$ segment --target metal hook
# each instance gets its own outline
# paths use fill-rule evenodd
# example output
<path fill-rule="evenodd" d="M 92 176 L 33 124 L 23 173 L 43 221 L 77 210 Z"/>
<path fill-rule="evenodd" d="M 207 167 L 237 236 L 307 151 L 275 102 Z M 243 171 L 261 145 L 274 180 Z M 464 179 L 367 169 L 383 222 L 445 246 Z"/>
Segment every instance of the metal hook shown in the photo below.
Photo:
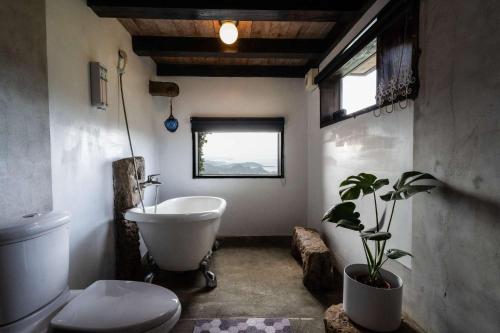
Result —
<path fill-rule="evenodd" d="M 401 109 L 405 109 L 407 108 L 409 103 L 408 100 L 407 96 L 406 95 L 404 100 L 405 104 L 401 104 L 402 101 L 399 101 L 398 104 L 400 108 Z"/>
<path fill-rule="evenodd" d="M 394 101 L 390 103 L 391 107 L 391 111 L 388 111 L 387 105 L 386 108 L 386 112 L 390 114 L 391 113 L 394 111 Z"/>

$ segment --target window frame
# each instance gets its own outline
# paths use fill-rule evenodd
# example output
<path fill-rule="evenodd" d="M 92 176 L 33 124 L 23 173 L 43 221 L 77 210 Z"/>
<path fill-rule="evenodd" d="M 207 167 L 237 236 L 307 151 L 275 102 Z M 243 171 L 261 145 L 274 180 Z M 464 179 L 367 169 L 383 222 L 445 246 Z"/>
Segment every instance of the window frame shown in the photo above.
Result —
<path fill-rule="evenodd" d="M 375 18 L 354 38 L 352 42 L 347 45 L 344 50 L 341 51 L 338 57 L 333 60 L 327 67 L 331 68 L 327 70 L 335 72 L 352 59 L 375 39 L 376 41 L 377 35 L 373 36 L 373 31 L 370 29 L 376 29 L 373 27 L 377 22 L 377 18 Z M 322 128 L 337 123 L 347 119 L 354 118 L 363 114 L 374 111 L 380 107 L 376 104 L 374 104 L 351 113 L 346 114 L 346 110 L 341 108 L 342 102 L 342 78 L 350 74 L 348 72 L 337 78 L 338 82 L 338 87 L 337 89 L 339 109 L 333 113 L 331 119 L 323 119 L 321 116 L 320 123 L 320 128 Z M 320 110 L 321 108 L 321 98 L 320 100 Z M 338 68 L 333 71 L 332 68 Z M 375 55 L 377 55 L 377 49 Z"/>
<path fill-rule="evenodd" d="M 354 57 L 375 38 L 377 41 L 377 86 L 381 73 L 379 73 L 380 49 L 379 38 L 386 30 L 390 29 L 393 23 L 405 15 L 409 16 L 411 22 L 408 27 L 411 37 L 408 41 L 412 44 L 411 55 L 411 67 L 416 78 L 416 82 L 413 87 L 412 93 L 406 97 L 414 100 L 418 95 L 419 86 L 418 69 L 418 60 L 420 52 L 418 45 L 418 32 L 419 0 L 399 0 L 397 1 L 390 1 L 352 40 L 339 53 L 335 58 L 330 61 L 320 73 L 315 77 L 315 83 L 319 85 L 320 91 L 323 84 L 337 91 L 331 93 L 338 105 L 338 109 L 331 113 L 322 111 L 324 110 L 320 92 L 320 128 L 321 128 L 373 111 L 390 104 L 389 102 L 384 102 L 380 105 L 373 105 L 349 114 L 346 114 L 344 109 L 340 109 L 341 87 L 340 81 L 338 87 L 334 87 L 335 80 L 341 81 L 341 77 L 335 75 L 340 68 Z"/>
<path fill-rule="evenodd" d="M 192 178 L 195 179 L 253 179 L 281 179 L 285 178 L 285 162 L 284 151 L 285 147 L 284 132 L 284 118 L 252 117 L 253 118 L 245 117 L 191 117 L 192 129 Z M 277 158 L 278 166 L 278 175 L 272 175 L 200 175 L 198 172 L 198 132 L 226 132 L 230 133 L 237 132 L 270 132 L 278 134 L 278 154 Z M 193 121 L 212 121 L 226 123 L 222 126 L 224 127 L 228 126 L 226 130 L 211 130 L 201 131 L 194 128 Z M 264 130 L 267 126 L 269 121 L 278 123 L 281 122 L 281 127 L 277 130 Z M 243 130 L 246 123 L 251 129 L 247 130 Z M 231 131 L 231 122 L 235 126 L 235 130 Z"/>

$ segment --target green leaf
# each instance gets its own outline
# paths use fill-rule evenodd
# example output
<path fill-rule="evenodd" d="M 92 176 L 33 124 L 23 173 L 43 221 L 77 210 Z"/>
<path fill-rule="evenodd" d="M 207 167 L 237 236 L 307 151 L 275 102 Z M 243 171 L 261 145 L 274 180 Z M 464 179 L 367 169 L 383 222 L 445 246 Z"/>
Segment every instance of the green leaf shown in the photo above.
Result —
<path fill-rule="evenodd" d="M 337 223 L 337 227 L 342 227 L 348 229 L 357 231 L 361 231 L 364 229 L 364 225 L 360 223 L 356 223 L 348 220 L 341 220 Z"/>
<path fill-rule="evenodd" d="M 389 249 L 388 251 L 387 249 L 386 256 L 390 259 L 397 259 L 405 256 L 409 256 L 413 257 L 414 256 L 410 253 L 402 250 L 396 249 Z"/>
<path fill-rule="evenodd" d="M 394 191 L 391 191 L 379 197 L 385 201 L 400 200 L 404 200 L 409 198 L 418 193 L 424 192 L 428 192 L 437 185 L 420 185 L 422 184 L 412 185 L 416 182 L 420 182 L 423 180 L 436 180 L 436 178 L 429 174 L 416 171 L 410 171 L 402 174 L 400 178 L 393 186 Z"/>
<path fill-rule="evenodd" d="M 389 185 L 389 181 L 386 179 L 379 179 L 374 175 L 366 173 L 361 173 L 356 176 L 350 176 L 340 183 L 341 190 L 339 191 L 342 201 L 354 200 L 359 198 L 362 193 L 363 196 L 372 193 L 380 188 L 385 185 Z"/>
<path fill-rule="evenodd" d="M 363 232 L 361 235 L 362 238 L 367 240 L 380 241 L 387 240 L 391 238 L 391 233 L 387 232 Z"/>
<path fill-rule="evenodd" d="M 355 223 L 360 224 L 359 216 L 361 215 L 357 212 L 355 212 L 356 206 L 353 202 L 343 202 L 332 207 L 324 216 L 322 220 L 330 222 L 337 223 L 342 220 L 348 220 Z"/>
<path fill-rule="evenodd" d="M 376 191 L 377 190 L 382 187 L 389 184 L 389 180 L 387 179 L 378 179 L 373 183 L 373 187 Z"/>
<path fill-rule="evenodd" d="M 337 227 L 341 227 L 346 228 L 352 230 L 360 231 L 364 229 L 364 227 L 359 219 L 360 215 L 358 212 L 355 212 L 356 206 L 353 202 L 344 202 L 334 206 L 327 212 L 323 218 L 323 221 L 331 222 L 337 224 Z"/>

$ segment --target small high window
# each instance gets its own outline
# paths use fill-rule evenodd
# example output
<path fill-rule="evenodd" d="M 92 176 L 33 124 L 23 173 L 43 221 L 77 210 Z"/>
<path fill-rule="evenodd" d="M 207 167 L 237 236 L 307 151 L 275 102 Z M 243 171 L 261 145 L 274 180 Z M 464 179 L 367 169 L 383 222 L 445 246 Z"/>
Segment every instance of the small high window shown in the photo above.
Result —
<path fill-rule="evenodd" d="M 377 118 L 385 107 L 387 112 L 391 113 L 396 104 L 401 109 L 405 109 L 408 105 L 408 100 L 417 98 L 419 88 L 418 71 L 418 28 L 419 0 L 390 1 L 377 15 L 367 27 L 362 31 L 340 52 L 322 70 L 315 79 L 320 89 L 320 126 L 324 127 L 372 111 Z"/>
<path fill-rule="evenodd" d="M 370 53 L 363 55 L 358 55 L 361 59 L 357 60 L 362 62 L 358 64 L 341 78 L 340 87 L 341 91 L 340 108 L 345 111 L 346 116 L 347 115 L 372 107 L 376 105 L 376 90 L 377 82 L 376 59 L 376 53 L 371 54 Z M 374 52 L 376 48 L 376 39 L 370 45 Z"/>
<path fill-rule="evenodd" d="M 283 162 L 283 146 L 284 122 L 283 118 L 192 118 L 193 146 L 193 178 L 282 178 L 284 169 Z"/>

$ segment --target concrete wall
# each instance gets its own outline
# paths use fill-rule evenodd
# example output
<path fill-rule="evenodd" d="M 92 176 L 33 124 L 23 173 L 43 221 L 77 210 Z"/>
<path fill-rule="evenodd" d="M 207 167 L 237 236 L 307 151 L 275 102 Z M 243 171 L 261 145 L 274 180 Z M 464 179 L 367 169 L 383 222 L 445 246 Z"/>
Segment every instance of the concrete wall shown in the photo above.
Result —
<path fill-rule="evenodd" d="M 0 7 L 0 157 L 0 206 L 2 210 L 1 224 L 11 223 L 26 213 L 50 211 L 52 206 L 51 187 L 49 117 L 47 83 L 47 71 L 45 21 L 45 7 L 43 1 L 31 0 L 5 1 Z"/>
<path fill-rule="evenodd" d="M 179 129 L 174 134 L 162 129 L 160 136 L 162 177 L 164 184 L 161 194 L 163 199 L 187 195 L 213 195 L 225 198 L 228 204 L 220 229 L 220 235 L 289 235 L 294 225 L 304 225 L 306 221 L 306 135 L 307 125 L 305 112 L 306 102 L 303 80 L 298 79 L 248 78 L 167 78 L 180 85 L 180 94 L 174 101 L 174 115 L 179 119 Z M 282 116 L 286 117 L 285 132 L 285 164 L 286 176 L 285 180 L 275 179 L 192 179 L 192 146 L 190 116 Z M 164 118 L 168 116 L 165 109 Z"/>
<path fill-rule="evenodd" d="M 416 169 L 430 171 L 443 182 L 445 187 L 437 193 L 414 201 L 413 214 L 414 225 L 413 236 L 414 267 L 408 287 L 408 312 L 425 328 L 432 332 L 498 332 L 500 328 L 500 249 L 499 245 L 500 233 L 500 70 L 500 38 L 495 34 L 499 27 L 500 2 L 493 0 L 475 2 L 464 0 L 424 0 L 421 13 L 421 41 L 422 55 L 420 66 L 422 89 L 416 104 L 414 138 L 414 163 Z"/>
<path fill-rule="evenodd" d="M 131 49 L 131 37 L 116 19 L 100 19 L 80 0 L 47 0 L 47 37 L 49 92 L 53 190 L 54 209 L 70 211 L 72 215 L 70 245 L 71 249 L 70 264 L 70 286 L 74 288 L 85 287 L 96 279 L 114 277 L 113 202 L 112 173 L 112 160 L 130 156 L 123 115 L 119 103 L 116 66 L 118 48 L 128 52 L 128 64 L 124 78 L 124 85 L 130 126 L 135 153 L 146 158 L 146 173 L 155 173 L 159 171 L 159 163 L 155 138 L 155 127 L 160 101 L 154 101 L 148 92 L 148 80 L 154 72 L 155 66 L 149 58 L 138 58 Z M 109 108 L 104 112 L 90 106 L 89 61 L 98 61 L 108 69 L 109 87 Z M 151 202 L 151 191 L 147 191 L 147 201 Z"/>

